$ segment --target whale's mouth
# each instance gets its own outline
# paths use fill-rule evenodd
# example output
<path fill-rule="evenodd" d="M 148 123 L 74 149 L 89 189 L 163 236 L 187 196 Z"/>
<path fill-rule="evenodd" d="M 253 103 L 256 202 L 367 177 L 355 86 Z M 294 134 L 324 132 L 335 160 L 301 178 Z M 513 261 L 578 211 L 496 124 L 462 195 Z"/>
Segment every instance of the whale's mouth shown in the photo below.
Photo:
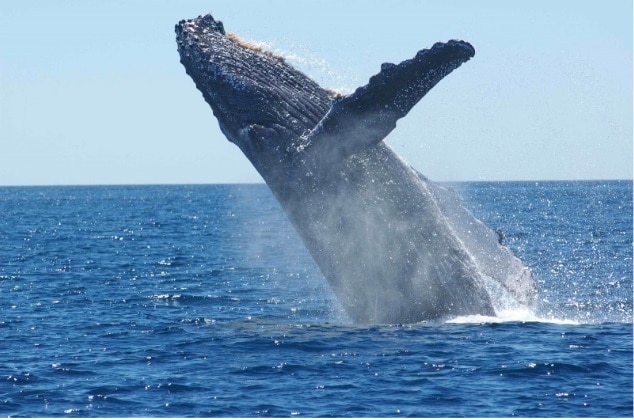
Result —
<path fill-rule="evenodd" d="M 298 138 L 309 128 L 314 127 L 329 110 L 332 100 L 332 95 L 289 65 L 279 56 L 265 51 L 257 46 L 225 32 L 222 22 L 214 20 L 211 14 L 192 19 L 180 21 L 176 26 L 177 44 L 182 63 L 213 110 L 214 114 L 223 123 L 222 130 L 232 142 L 239 143 L 247 139 L 244 134 L 251 126 L 259 128 L 259 134 L 266 132 L 282 138 Z M 249 145 L 237 144 L 244 150 Z M 306 101 L 305 97 L 311 97 L 311 101 Z"/>

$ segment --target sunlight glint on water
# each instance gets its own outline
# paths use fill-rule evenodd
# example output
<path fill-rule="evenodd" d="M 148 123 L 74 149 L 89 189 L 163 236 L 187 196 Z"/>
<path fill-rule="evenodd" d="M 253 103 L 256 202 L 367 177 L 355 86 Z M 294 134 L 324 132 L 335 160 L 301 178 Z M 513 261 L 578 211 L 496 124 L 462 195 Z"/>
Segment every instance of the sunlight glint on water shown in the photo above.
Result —
<path fill-rule="evenodd" d="M 0 188 L 0 379 L 0 413 L 7 416 L 72 417 L 292 416 L 421 417 L 471 416 L 492 417 L 632 417 L 632 185 L 630 181 L 533 183 L 468 183 L 455 186 L 477 217 L 505 233 L 505 243 L 528 265 L 537 279 L 538 293 L 532 309 L 522 308 L 505 299 L 503 290 L 493 290 L 497 317 L 465 316 L 447 322 L 406 325 L 352 325 L 265 185 L 60 187 Z"/>

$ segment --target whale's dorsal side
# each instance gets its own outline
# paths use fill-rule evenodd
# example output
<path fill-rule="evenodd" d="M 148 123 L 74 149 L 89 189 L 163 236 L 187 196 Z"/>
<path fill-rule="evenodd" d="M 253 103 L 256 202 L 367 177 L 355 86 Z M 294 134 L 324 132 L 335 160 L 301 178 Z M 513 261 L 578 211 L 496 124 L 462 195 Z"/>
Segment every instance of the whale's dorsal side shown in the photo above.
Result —
<path fill-rule="evenodd" d="M 212 109 L 225 136 L 239 147 L 262 176 L 279 202 L 326 279 L 352 320 L 361 323 L 407 323 L 458 315 L 494 315 L 494 309 L 487 288 L 489 278 L 509 291 L 519 303 L 533 300 L 535 289 L 529 270 L 510 251 L 499 243 L 498 236 L 463 207 L 457 198 L 418 173 L 401 159 L 382 141 L 421 98 L 443 78 L 474 55 L 474 48 L 463 40 L 439 43 L 398 64 L 383 64 L 379 73 L 350 95 L 341 97 L 326 89 L 288 64 L 282 57 L 267 53 L 257 46 L 226 34 L 222 23 L 208 15 L 176 24 L 177 41 L 181 62 Z"/>

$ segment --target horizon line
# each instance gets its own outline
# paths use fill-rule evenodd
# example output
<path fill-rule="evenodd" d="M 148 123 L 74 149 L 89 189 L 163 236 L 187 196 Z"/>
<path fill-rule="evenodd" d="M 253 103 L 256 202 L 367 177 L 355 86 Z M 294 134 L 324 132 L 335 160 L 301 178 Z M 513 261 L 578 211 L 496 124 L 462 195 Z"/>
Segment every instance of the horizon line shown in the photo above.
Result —
<path fill-rule="evenodd" d="M 155 183 L 105 183 L 83 184 L 79 183 L 57 184 L 0 184 L 0 188 L 17 188 L 60 187 L 112 187 L 155 186 L 203 186 L 220 185 L 227 186 L 234 185 L 238 186 L 243 185 L 268 185 L 263 181 L 259 182 L 185 182 L 163 183 L 159 182 Z M 529 179 L 507 180 L 464 180 L 442 181 L 433 181 L 440 184 L 482 183 L 532 183 L 573 182 L 634 182 L 634 178 L 600 178 L 592 179 Z"/>

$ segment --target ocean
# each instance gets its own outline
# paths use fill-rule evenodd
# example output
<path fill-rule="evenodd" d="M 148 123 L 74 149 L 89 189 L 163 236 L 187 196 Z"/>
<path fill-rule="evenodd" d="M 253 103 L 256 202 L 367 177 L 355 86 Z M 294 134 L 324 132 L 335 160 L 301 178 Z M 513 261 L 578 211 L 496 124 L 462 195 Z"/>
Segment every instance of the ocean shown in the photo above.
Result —
<path fill-rule="evenodd" d="M 406 325 L 356 325 L 351 323 L 266 185 L 0 187 L 0 416 L 74 417 L 187 416 L 258 417 L 348 417 L 629 417 L 633 416 L 632 257 L 632 180 L 557 182 L 481 182 L 453 184 L 469 209 L 492 228 L 504 231 L 506 245 L 531 269 L 537 282 L 537 299 L 533 309 L 501 311 L 496 317 L 468 316 L 450 320 Z"/>

